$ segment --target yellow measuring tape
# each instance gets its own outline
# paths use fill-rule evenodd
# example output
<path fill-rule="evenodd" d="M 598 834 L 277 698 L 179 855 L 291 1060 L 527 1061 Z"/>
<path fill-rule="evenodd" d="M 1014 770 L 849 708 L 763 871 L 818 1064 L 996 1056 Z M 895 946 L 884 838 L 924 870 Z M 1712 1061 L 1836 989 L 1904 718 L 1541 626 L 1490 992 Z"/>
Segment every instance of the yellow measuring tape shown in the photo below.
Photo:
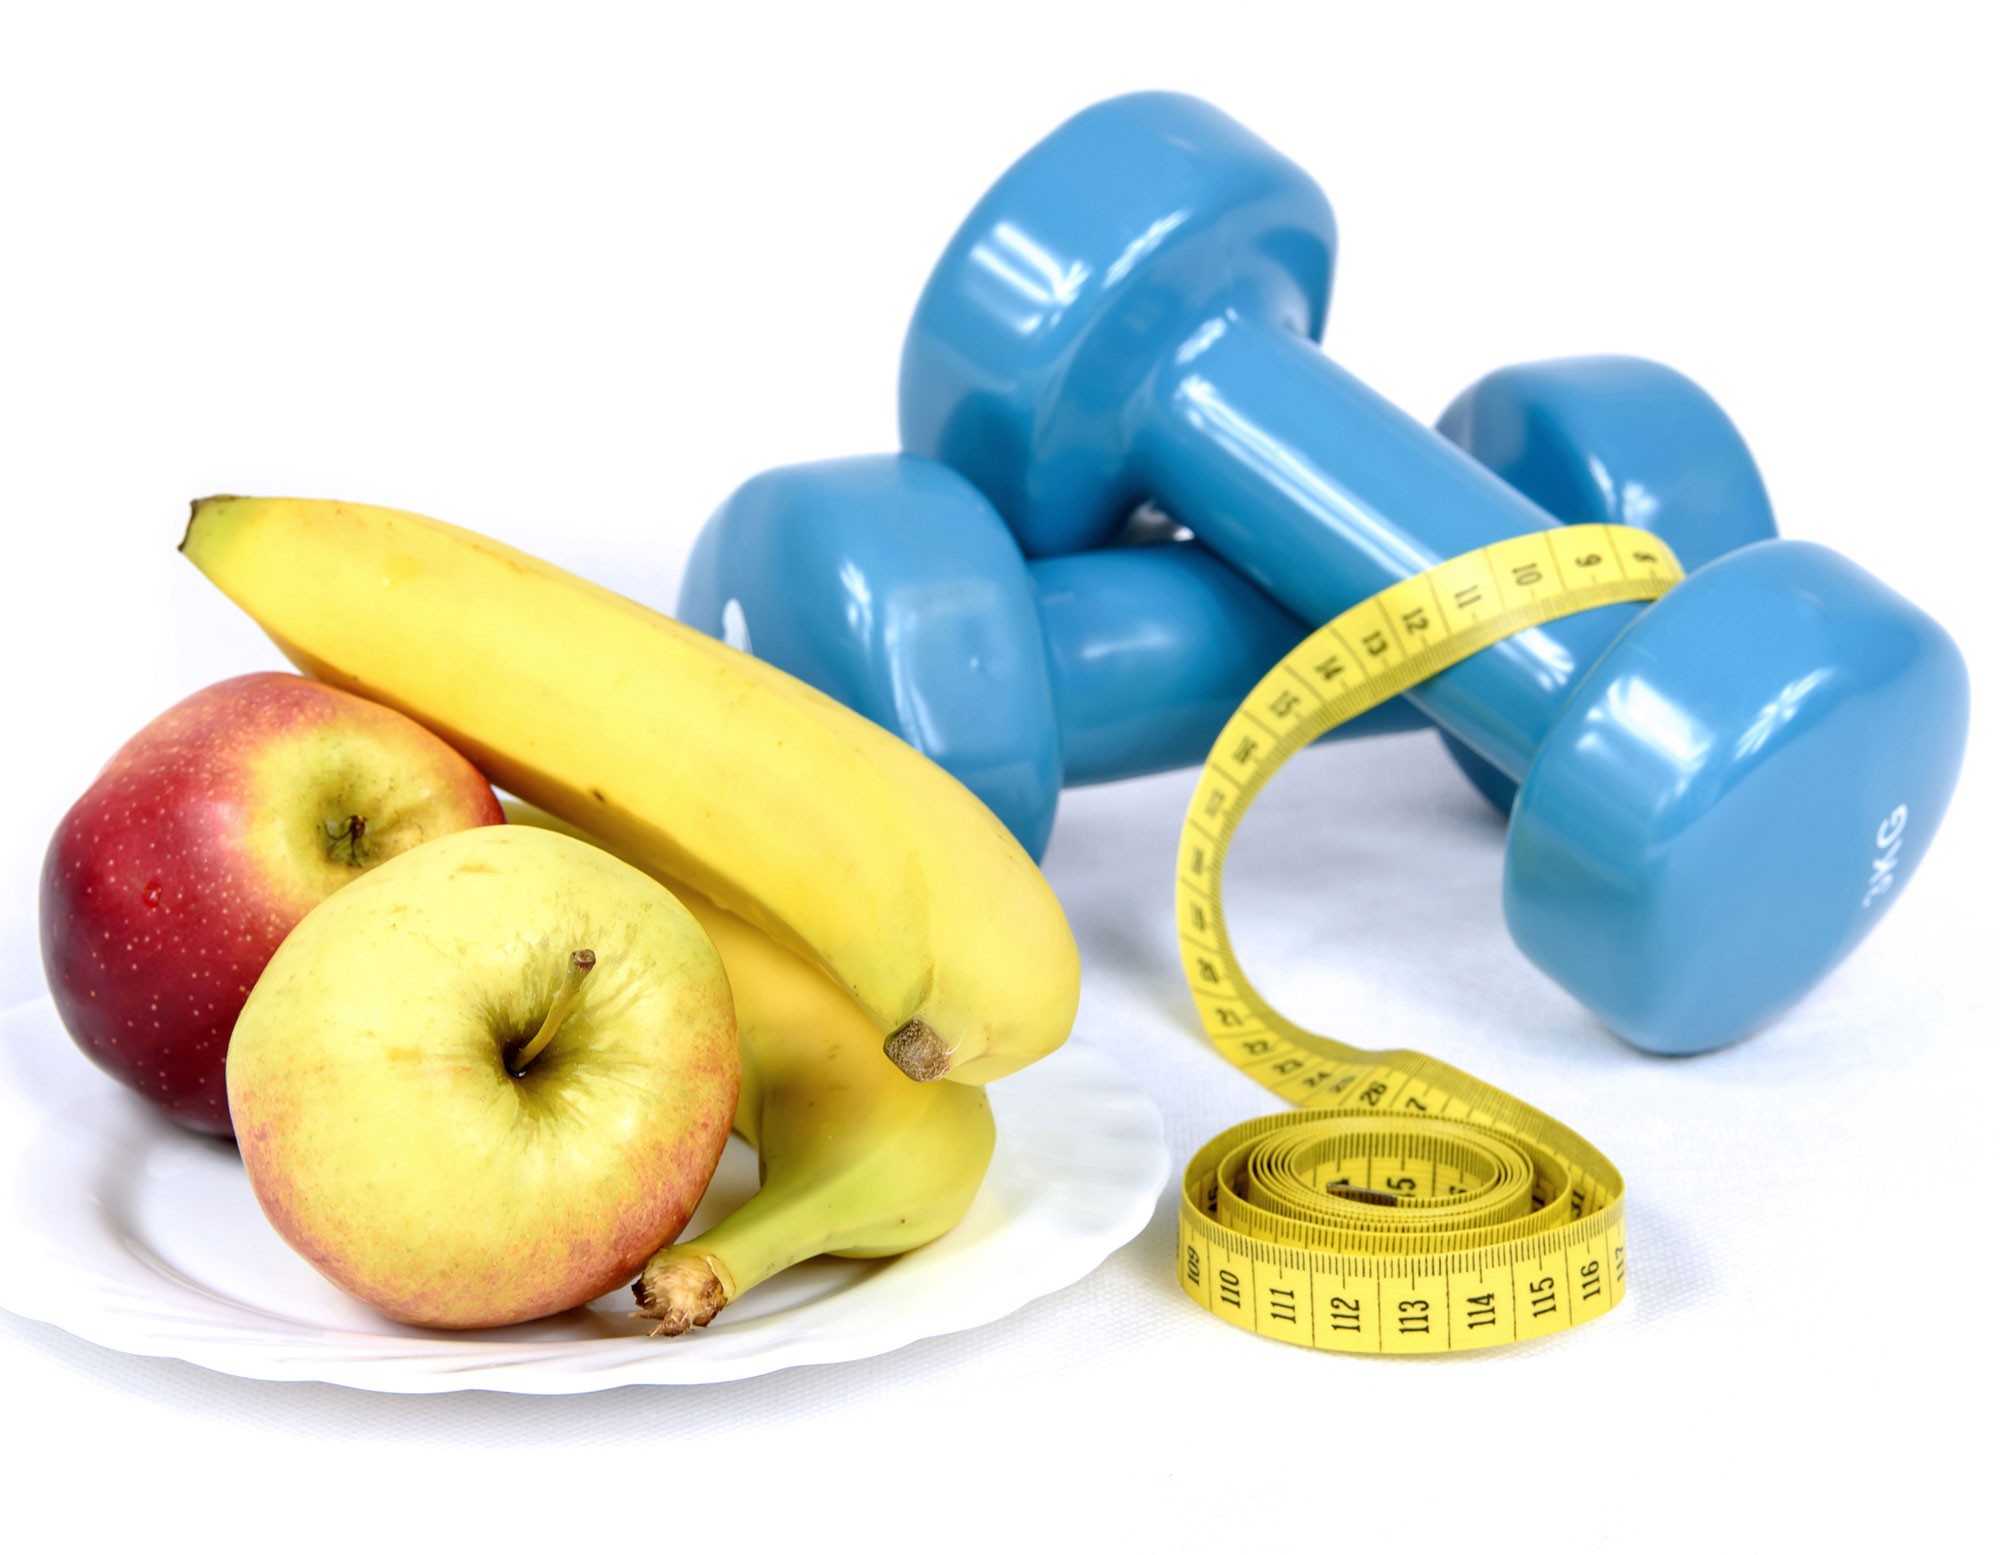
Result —
<path fill-rule="evenodd" d="M 1303 1030 L 1259 996 L 1235 957 L 1224 922 L 1220 885 L 1227 846 L 1256 795 L 1285 761 L 1326 731 L 1516 632 L 1586 608 L 1659 597 L 1682 576 L 1672 552 L 1654 535 L 1617 525 L 1575 525 L 1511 539 L 1459 557 L 1384 590 L 1313 633 L 1269 672 L 1231 718 L 1210 753 L 1183 827 L 1175 901 L 1185 970 L 1205 1029 L 1225 1059 L 1304 1110 L 1252 1120 L 1209 1141 L 1186 1168 L 1180 1214 L 1179 1281 L 1213 1313 L 1265 1336 L 1326 1350 L 1425 1354 L 1490 1346 L 1559 1331 L 1611 1310 L 1625 1294 L 1623 1178 L 1605 1156 L 1568 1127 L 1464 1072 L 1411 1050 L 1369 1052 Z"/>

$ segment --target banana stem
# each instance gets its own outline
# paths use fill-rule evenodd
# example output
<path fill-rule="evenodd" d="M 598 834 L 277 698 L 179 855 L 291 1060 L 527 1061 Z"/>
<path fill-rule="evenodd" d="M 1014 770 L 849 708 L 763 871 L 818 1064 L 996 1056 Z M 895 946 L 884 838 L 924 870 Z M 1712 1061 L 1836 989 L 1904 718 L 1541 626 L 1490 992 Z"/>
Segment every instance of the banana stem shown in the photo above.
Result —
<path fill-rule="evenodd" d="M 873 1258 L 894 1255 L 925 1244 L 959 1223 L 981 1184 L 994 1144 L 992 1117 L 982 1089 L 953 1086 L 966 1097 L 886 1127 L 871 1149 L 839 1165 L 810 1150 L 791 1157 L 767 1175 L 758 1193 L 701 1236 L 659 1250 L 631 1286 L 642 1316 L 656 1320 L 655 1335 L 678 1335 L 709 1324 L 732 1300 L 784 1270 L 820 1254 Z M 782 1145 L 762 1152 L 766 1166 L 789 1155 Z M 864 1116 L 853 1121 L 861 1128 L 883 1120 Z"/>
<path fill-rule="evenodd" d="M 726 1268 L 714 1257 L 700 1253 L 691 1244 L 664 1249 L 653 1257 L 631 1288 L 643 1315 L 658 1320 L 650 1336 L 678 1336 L 692 1327 L 706 1327 L 738 1291 Z"/>
<path fill-rule="evenodd" d="M 808 1257 L 889 1239 L 894 1229 L 879 1222 L 899 1220 L 898 1207 L 878 1193 L 857 1193 L 851 1179 L 871 1175 L 862 1166 L 824 1175 L 801 1162 L 795 1170 L 780 1169 L 765 1179 L 757 1193 L 704 1235 L 657 1252 L 632 1287 L 643 1314 L 659 1320 L 653 1333 L 673 1335 L 704 1326 L 734 1297 Z"/>
<path fill-rule="evenodd" d="M 914 1018 L 894 1032 L 884 1042 L 884 1053 L 909 1078 L 922 1083 L 941 1079 L 950 1069 L 953 1051 L 936 1031 L 920 1018 Z"/>
<path fill-rule="evenodd" d="M 515 1078 L 522 1078 L 531 1064 L 547 1047 L 572 1009 L 583 982 L 595 965 L 596 959 L 593 950 L 578 949 L 571 954 L 564 983 L 537 1033 L 512 1056 L 506 1067 Z"/>
<path fill-rule="evenodd" d="M 632 1287 L 643 1314 L 657 1320 L 656 1334 L 676 1334 L 707 1325 L 729 1302 L 781 1271 L 819 1254 L 875 1258 L 900 1253 L 929 1242 L 960 1222 L 982 1182 L 994 1145 L 993 1119 L 983 1089 L 963 1085 L 903 1091 L 899 1079 L 886 1091 L 872 1092 L 873 1103 L 844 1114 L 839 1103 L 803 1108 L 781 1088 L 767 1094 L 760 1158 L 766 1174 L 758 1192 L 704 1234 L 656 1252 Z M 860 1135 L 859 1149 L 842 1149 L 836 1141 Z M 829 1095 L 853 1095 L 845 1086 Z"/>

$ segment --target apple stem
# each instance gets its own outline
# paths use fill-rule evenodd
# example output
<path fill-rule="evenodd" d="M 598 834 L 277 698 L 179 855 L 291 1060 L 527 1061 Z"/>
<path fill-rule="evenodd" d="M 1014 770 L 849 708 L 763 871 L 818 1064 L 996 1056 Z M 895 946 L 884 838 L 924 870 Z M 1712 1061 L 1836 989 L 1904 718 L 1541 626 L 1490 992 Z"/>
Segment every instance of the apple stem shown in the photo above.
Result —
<path fill-rule="evenodd" d="M 556 1034 L 573 1006 L 584 980 L 596 964 L 594 952 L 589 949 L 578 949 L 571 954 L 564 983 L 540 1028 L 534 1036 L 512 1056 L 506 1067 L 515 1078 L 522 1078 L 531 1064 L 546 1048 Z"/>
<path fill-rule="evenodd" d="M 350 814 L 343 823 L 330 823 L 326 826 L 328 855 L 330 859 L 340 860 L 343 848 L 345 852 L 344 862 L 357 866 L 362 864 L 363 841 L 367 828 L 366 818 L 358 814 Z"/>

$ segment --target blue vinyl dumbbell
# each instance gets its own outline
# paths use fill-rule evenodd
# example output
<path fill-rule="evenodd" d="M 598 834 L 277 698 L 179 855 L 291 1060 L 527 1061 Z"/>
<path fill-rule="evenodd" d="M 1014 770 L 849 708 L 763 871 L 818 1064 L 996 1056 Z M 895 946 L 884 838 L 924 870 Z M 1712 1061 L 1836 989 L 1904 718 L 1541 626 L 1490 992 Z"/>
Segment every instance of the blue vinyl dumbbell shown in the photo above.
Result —
<path fill-rule="evenodd" d="M 882 454 L 787 467 L 753 477 L 724 502 L 697 538 L 683 575 L 676 612 L 683 621 L 753 652 L 900 734 L 967 784 L 1038 859 L 1045 848 L 1064 784 L 1098 782 L 1196 764 L 1257 679 L 1304 636 L 1308 628 L 1197 544 L 1173 541 L 1121 546 L 1029 564 L 992 506 L 960 475 L 932 461 Z M 1345 728 L 1354 736 L 1424 727 L 1422 714 L 1400 698 Z"/>
<path fill-rule="evenodd" d="M 933 462 L 885 455 L 788 467 L 751 479 L 710 518 L 685 571 L 676 613 L 709 634 L 730 638 L 897 732 L 968 784 L 1038 858 L 1052 828 L 1060 789 L 1198 764 L 1254 682 L 1310 628 L 1194 542 L 1129 544 L 1027 563 L 992 507 L 961 477 Z M 1492 373 L 1454 402 L 1439 428 L 1567 522 L 1623 520 L 1662 534 L 1691 567 L 1775 533 L 1761 480 L 1736 428 L 1706 394 L 1676 371 L 1638 358 L 1598 357 L 1528 364 Z M 1419 728 L 1429 721 L 1401 698 L 1334 732 L 1340 738 Z M 1499 770 L 1447 737 L 1462 768 L 1504 813 L 1514 788 Z"/>
<path fill-rule="evenodd" d="M 956 466 L 991 498 L 1031 556 L 1099 546 L 1139 501 L 1153 499 L 1302 619 L 1321 621 L 1446 558 L 1555 523 L 1540 507 L 1345 373 L 1316 347 L 1335 248 L 1331 208 L 1304 172 L 1217 110 L 1187 96 L 1143 93 L 1086 109 L 1026 154 L 985 196 L 948 246 L 921 299 L 906 342 L 900 390 L 905 448 Z M 1965 740 L 1969 687 L 1961 654 L 1933 619 L 1835 552 L 1799 540 L 1770 540 L 1718 558 L 1651 606 L 1603 606 L 1515 635 L 1425 682 L 1410 699 L 1520 785 L 1507 844 L 1504 891 L 1507 925 L 1524 953 L 1617 1031 L 1653 1052 L 1702 1052 L 1743 1036 L 1797 1001 L 1877 923 L 1930 846 L 1954 788 Z"/>
<path fill-rule="evenodd" d="M 1777 536 L 1767 492 L 1746 444 L 1723 410 L 1694 382 L 1660 363 L 1625 356 L 1594 356 L 1521 364 L 1492 372 L 1452 402 L 1435 429 L 1552 516 L 1566 523 L 1619 523 L 1662 535 L 1689 573 L 1730 551 Z M 1446 731 L 1444 741 L 1462 770 L 1501 813 L 1510 811 L 1516 787 L 1503 771 Z"/>

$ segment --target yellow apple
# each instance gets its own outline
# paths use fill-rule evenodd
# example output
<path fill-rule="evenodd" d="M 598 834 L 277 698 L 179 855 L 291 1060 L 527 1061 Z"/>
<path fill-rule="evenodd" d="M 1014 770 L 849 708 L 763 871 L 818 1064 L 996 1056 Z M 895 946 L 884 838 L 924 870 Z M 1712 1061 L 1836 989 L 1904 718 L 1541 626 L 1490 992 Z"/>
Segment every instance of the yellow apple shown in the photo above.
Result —
<path fill-rule="evenodd" d="M 406 1323 L 457 1328 L 510 1323 L 565 1310 L 618 1288 L 684 1227 L 712 1175 L 730 1129 L 739 1082 L 732 996 L 718 955 L 695 919 L 658 882 L 585 842 L 538 829 L 500 825 L 429 841 L 382 864 L 313 908 L 282 943 L 254 987 L 228 1044 L 227 1083 L 231 1116 L 256 1198 L 278 1233 L 336 1285 Z"/>

